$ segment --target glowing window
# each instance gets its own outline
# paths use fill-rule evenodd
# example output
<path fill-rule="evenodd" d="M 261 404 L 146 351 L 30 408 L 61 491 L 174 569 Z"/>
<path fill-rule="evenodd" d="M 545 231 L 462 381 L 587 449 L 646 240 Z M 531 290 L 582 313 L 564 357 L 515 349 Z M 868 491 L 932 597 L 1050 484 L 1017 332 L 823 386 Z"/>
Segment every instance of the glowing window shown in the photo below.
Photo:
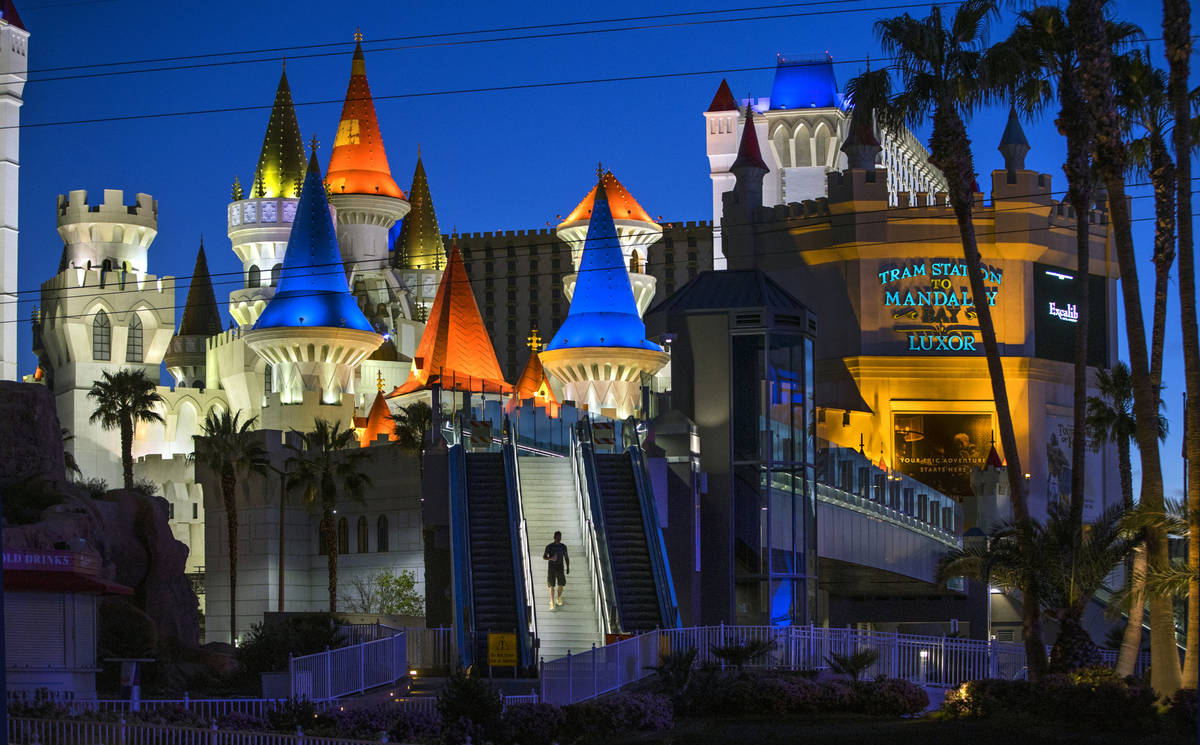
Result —
<path fill-rule="evenodd" d="M 134 313 L 129 324 L 127 340 L 127 348 L 125 358 L 126 363 L 139 363 L 143 362 L 143 326 L 138 315 Z"/>
<path fill-rule="evenodd" d="M 97 361 L 107 361 L 111 359 L 111 326 L 108 315 L 101 309 L 96 315 L 93 321 L 93 359 Z"/>

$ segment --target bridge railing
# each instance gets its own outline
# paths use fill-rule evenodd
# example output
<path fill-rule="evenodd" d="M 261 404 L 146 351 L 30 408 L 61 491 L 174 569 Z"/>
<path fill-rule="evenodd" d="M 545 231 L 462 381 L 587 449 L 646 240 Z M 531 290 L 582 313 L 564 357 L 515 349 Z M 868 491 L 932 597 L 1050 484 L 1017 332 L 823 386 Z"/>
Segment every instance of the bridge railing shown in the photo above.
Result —
<path fill-rule="evenodd" d="M 363 692 L 372 688 L 389 684 L 408 674 L 406 632 L 399 631 L 389 637 L 293 658 L 289 662 L 290 689 L 292 697 L 314 700 L 325 700 Z"/>

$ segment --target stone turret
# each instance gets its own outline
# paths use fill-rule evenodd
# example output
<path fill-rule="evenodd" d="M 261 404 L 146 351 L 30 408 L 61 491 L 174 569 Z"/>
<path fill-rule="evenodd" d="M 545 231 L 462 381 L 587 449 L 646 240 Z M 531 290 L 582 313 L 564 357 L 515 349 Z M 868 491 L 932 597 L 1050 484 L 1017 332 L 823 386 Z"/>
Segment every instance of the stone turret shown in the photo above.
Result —
<path fill-rule="evenodd" d="M 139 193 L 134 204 L 125 206 L 123 191 L 105 188 L 103 203 L 95 205 L 89 204 L 87 190 L 72 190 L 67 196 L 59 195 L 57 205 L 57 230 L 65 245 L 63 263 L 74 268 L 99 268 L 105 270 L 119 270 L 144 274 L 148 269 L 148 249 L 157 234 L 157 202 L 148 195 Z"/>
<path fill-rule="evenodd" d="M 1004 158 L 1006 170 L 1010 172 L 1025 170 L 1025 157 L 1031 148 L 1019 120 L 1015 107 L 1010 107 L 1008 119 L 1001 141 L 997 148 Z"/>
<path fill-rule="evenodd" d="M 731 208 L 740 217 L 750 221 L 756 209 L 763 206 L 763 179 L 770 170 L 763 159 L 755 125 L 753 108 L 748 104 L 737 156 L 729 170 L 734 174 L 735 182 L 734 189 L 724 195 L 724 217 L 727 221 L 731 216 Z"/>

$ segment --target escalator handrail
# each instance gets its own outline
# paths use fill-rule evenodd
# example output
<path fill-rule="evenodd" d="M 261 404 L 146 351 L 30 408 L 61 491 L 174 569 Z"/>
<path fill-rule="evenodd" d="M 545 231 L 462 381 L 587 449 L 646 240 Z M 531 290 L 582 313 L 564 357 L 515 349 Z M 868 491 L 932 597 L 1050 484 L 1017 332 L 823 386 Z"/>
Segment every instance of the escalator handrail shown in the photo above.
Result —
<path fill-rule="evenodd" d="M 528 561 L 529 551 L 526 525 L 520 491 L 519 465 L 515 445 L 517 437 L 516 425 L 506 416 L 504 420 L 504 431 L 508 434 L 502 444 L 503 459 L 505 468 L 511 544 L 513 551 L 513 561 L 514 577 L 517 584 L 517 631 L 520 662 L 528 670 L 534 664 L 532 639 L 536 629 L 535 606 L 532 590 L 532 578 Z"/>
<path fill-rule="evenodd" d="M 627 451 L 631 464 L 639 502 L 641 507 L 649 557 L 659 603 L 661 624 L 663 628 L 679 628 L 682 624 L 670 568 L 670 564 L 657 512 L 657 506 L 643 451 L 640 447 L 631 446 Z"/>
<path fill-rule="evenodd" d="M 474 617 L 473 595 L 471 581 L 469 514 L 466 482 L 467 478 L 465 453 L 462 444 L 455 444 L 448 450 L 451 533 L 452 583 L 454 603 L 455 635 L 461 661 L 464 668 L 470 667 L 473 661 L 474 650 L 470 641 L 473 637 Z"/>
<path fill-rule="evenodd" d="M 585 417 L 579 424 L 577 449 L 578 464 L 582 474 L 578 484 L 578 495 L 581 501 L 581 517 L 586 520 L 585 528 L 595 559 L 591 568 L 597 589 L 598 610 L 604 633 L 623 633 L 624 629 L 617 600 L 613 568 L 607 537 L 601 501 L 602 497 L 596 466 L 590 419 Z"/>

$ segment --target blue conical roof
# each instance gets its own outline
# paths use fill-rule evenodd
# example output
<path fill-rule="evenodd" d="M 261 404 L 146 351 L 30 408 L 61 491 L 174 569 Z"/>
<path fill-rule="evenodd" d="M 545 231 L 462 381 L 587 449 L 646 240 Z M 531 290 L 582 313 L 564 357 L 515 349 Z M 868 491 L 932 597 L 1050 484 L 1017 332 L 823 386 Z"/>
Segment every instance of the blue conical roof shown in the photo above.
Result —
<path fill-rule="evenodd" d="M 661 347 L 645 338 L 645 325 L 639 316 L 605 188 L 601 186 L 595 190 L 595 198 L 568 316 L 545 349 L 550 350 L 589 347 L 637 348 L 659 351 Z"/>
<path fill-rule="evenodd" d="M 255 325 L 255 329 L 282 327 L 330 327 L 374 331 L 350 293 L 320 168 L 314 149 L 309 162 L 285 254 L 278 288 Z"/>

